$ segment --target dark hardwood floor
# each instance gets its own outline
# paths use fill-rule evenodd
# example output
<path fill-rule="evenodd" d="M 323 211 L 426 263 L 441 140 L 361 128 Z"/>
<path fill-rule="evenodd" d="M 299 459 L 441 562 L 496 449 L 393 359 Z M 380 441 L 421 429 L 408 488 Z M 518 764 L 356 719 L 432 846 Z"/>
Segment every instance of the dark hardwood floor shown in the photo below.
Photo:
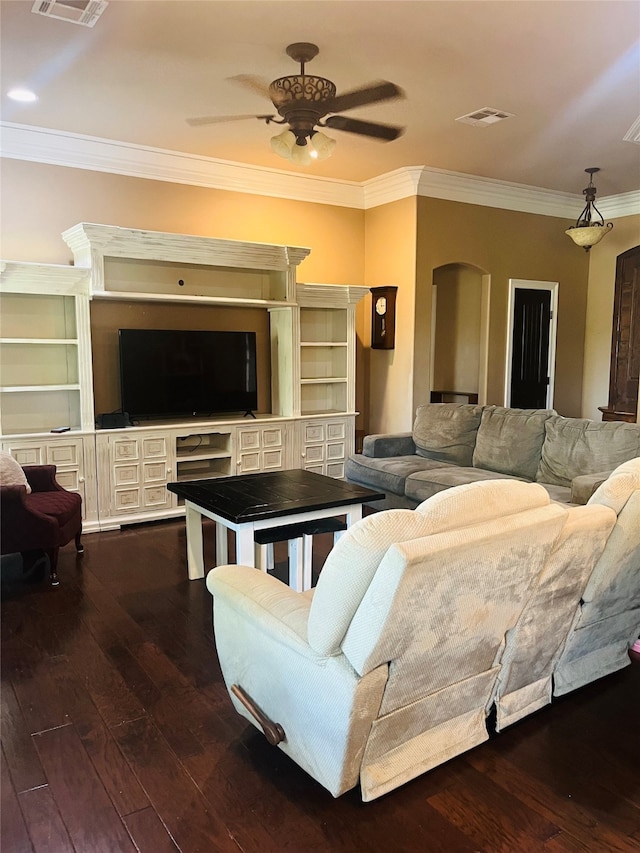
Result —
<path fill-rule="evenodd" d="M 335 800 L 233 711 L 220 676 L 211 626 L 212 603 L 203 581 L 187 581 L 184 523 L 177 521 L 85 536 L 85 558 L 77 560 L 72 545 L 62 550 L 59 563 L 60 587 L 54 590 L 46 583 L 3 583 L 2 612 L 2 853 L 210 853 L 220 851 L 263 853 L 441 851 L 445 853 L 542 853 L 640 850 L 640 663 L 563 698 L 472 750 L 374 802 L 362 804 L 358 788 Z M 317 558 L 322 559 L 332 537 L 318 537 Z"/>

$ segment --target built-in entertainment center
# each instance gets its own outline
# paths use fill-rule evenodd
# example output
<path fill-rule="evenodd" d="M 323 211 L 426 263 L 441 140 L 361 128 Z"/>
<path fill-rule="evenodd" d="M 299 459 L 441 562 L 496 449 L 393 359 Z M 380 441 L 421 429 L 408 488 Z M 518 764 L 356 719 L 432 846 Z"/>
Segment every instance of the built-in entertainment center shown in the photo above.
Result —
<path fill-rule="evenodd" d="M 1 351 L 0 430 L 2 446 L 24 464 L 56 463 L 60 484 L 82 493 L 86 531 L 116 528 L 124 524 L 180 515 L 185 510 L 165 486 L 170 481 L 300 467 L 342 478 L 346 456 L 353 451 L 355 418 L 355 305 L 368 291 L 366 287 L 298 283 L 297 269 L 309 249 L 79 223 L 61 235 L 75 256 L 72 266 L 3 261 L 0 270 Z M 96 429 L 96 416 L 128 410 L 133 426 Z M 69 427 L 63 434 L 51 429 Z"/>

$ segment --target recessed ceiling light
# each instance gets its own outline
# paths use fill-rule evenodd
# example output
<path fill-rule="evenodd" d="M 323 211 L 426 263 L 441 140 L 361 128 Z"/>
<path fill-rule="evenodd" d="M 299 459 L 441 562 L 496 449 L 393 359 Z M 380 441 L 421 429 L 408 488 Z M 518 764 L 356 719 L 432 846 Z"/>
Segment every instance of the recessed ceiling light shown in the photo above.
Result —
<path fill-rule="evenodd" d="M 7 96 L 12 100 L 23 103 L 31 103 L 37 101 L 38 99 L 37 95 L 33 92 L 25 88 L 14 88 L 7 92 Z"/>

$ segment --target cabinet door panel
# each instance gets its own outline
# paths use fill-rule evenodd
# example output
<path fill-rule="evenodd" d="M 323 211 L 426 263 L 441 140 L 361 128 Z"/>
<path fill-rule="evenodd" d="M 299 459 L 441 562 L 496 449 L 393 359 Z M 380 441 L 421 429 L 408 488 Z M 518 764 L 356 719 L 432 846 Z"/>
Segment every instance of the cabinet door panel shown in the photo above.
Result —
<path fill-rule="evenodd" d="M 272 429 L 263 429 L 263 447 L 282 447 L 283 443 L 283 436 L 281 428 L 276 428 Z"/>
<path fill-rule="evenodd" d="M 66 490 L 76 492 L 81 491 L 79 479 L 79 474 L 77 469 L 71 469 L 67 470 L 57 470 L 56 477 L 57 482 Z"/>
<path fill-rule="evenodd" d="M 344 442 L 336 442 L 332 443 L 327 443 L 327 459 L 335 460 L 340 459 L 344 460 L 345 456 L 345 446 Z"/>
<path fill-rule="evenodd" d="M 143 466 L 144 483 L 163 481 L 161 482 L 166 482 L 167 478 L 167 468 L 166 461 L 160 461 L 158 462 L 145 462 Z"/>
<path fill-rule="evenodd" d="M 138 459 L 139 455 L 139 450 L 138 441 L 135 439 L 115 439 L 113 442 L 113 457 L 115 461 L 124 460 Z"/>
<path fill-rule="evenodd" d="M 239 431 L 239 445 L 241 451 L 258 449 L 260 446 L 260 433 L 259 429 L 243 429 Z"/>
<path fill-rule="evenodd" d="M 344 462 L 335 462 L 333 463 L 328 463 L 326 467 L 326 474 L 331 477 L 340 479 L 344 478 Z"/>
<path fill-rule="evenodd" d="M 317 424 L 307 424 L 305 427 L 305 443 L 324 441 L 325 434 L 324 431 L 324 424 Z"/>
<path fill-rule="evenodd" d="M 129 464 L 127 465 L 118 465 L 114 466 L 114 482 L 116 486 L 138 483 L 140 479 L 140 472 L 138 464 Z"/>
<path fill-rule="evenodd" d="M 322 462 L 324 459 L 324 445 L 311 445 L 305 448 L 305 458 L 307 463 L 311 463 Z"/>
<path fill-rule="evenodd" d="M 260 471 L 260 454 L 258 451 L 254 453 L 245 453 L 241 454 L 239 462 L 239 473 L 256 473 Z"/>
<path fill-rule="evenodd" d="M 11 454 L 22 466 L 27 465 L 37 465 L 46 464 L 46 449 L 42 446 L 24 446 L 11 449 Z"/>
<path fill-rule="evenodd" d="M 79 464 L 79 456 L 81 452 L 81 447 L 74 441 L 47 445 L 46 450 L 47 463 L 59 466 L 69 465 L 76 466 Z"/>
<path fill-rule="evenodd" d="M 141 508 L 140 492 L 139 488 L 132 488 L 130 489 L 116 489 L 114 496 L 114 507 L 116 511 L 125 512 L 129 512 L 137 510 Z"/>
<path fill-rule="evenodd" d="M 144 458 L 155 457 L 167 457 L 167 445 L 165 437 L 151 437 L 142 439 L 142 454 Z"/>
<path fill-rule="evenodd" d="M 282 451 L 278 449 L 279 450 L 274 450 L 264 451 L 263 456 L 263 470 L 281 470 L 283 466 L 283 456 Z"/>
<path fill-rule="evenodd" d="M 164 485 L 144 487 L 144 506 L 147 508 L 153 508 L 155 509 L 163 507 L 170 506 L 171 502 L 170 498 L 171 494 Z"/>
<path fill-rule="evenodd" d="M 346 426 L 344 422 L 336 422 L 332 423 L 327 423 L 327 439 L 344 439 L 346 435 Z"/>

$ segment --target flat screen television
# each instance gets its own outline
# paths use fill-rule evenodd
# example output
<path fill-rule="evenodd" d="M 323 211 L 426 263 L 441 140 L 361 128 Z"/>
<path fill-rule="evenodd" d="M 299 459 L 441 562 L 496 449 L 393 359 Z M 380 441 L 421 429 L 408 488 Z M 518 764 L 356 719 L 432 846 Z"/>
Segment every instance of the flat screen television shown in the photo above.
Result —
<path fill-rule="evenodd" d="M 206 416 L 218 413 L 252 413 L 257 407 L 256 352 L 256 332 L 135 329 L 119 329 L 119 342 L 121 393 L 121 408 L 133 419 L 141 419 L 186 416 Z"/>

